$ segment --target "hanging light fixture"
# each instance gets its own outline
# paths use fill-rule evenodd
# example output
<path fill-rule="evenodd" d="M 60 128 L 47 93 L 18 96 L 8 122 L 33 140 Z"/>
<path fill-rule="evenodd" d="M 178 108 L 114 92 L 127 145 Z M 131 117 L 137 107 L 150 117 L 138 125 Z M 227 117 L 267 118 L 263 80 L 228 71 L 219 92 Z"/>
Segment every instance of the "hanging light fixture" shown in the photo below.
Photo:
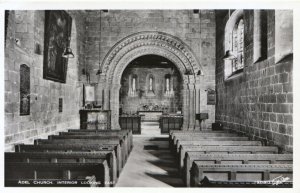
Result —
<path fill-rule="evenodd" d="M 66 47 L 66 48 L 62 56 L 62 57 L 67 58 L 74 58 L 75 57 L 73 53 L 71 48 L 70 47 Z"/>
<path fill-rule="evenodd" d="M 236 57 L 231 50 L 227 50 L 226 53 L 223 58 L 225 60 L 232 60 L 236 59 Z"/>
<path fill-rule="evenodd" d="M 100 36 L 99 43 L 99 69 L 97 71 L 96 75 L 98 75 L 102 74 L 101 65 L 101 30 L 102 32 L 101 25 L 101 9 L 99 12 L 99 21 L 100 21 L 99 25 L 100 33 L 99 31 Z"/>
<path fill-rule="evenodd" d="M 223 60 L 233 60 L 237 59 L 237 58 L 233 52 L 233 34 L 231 38 L 231 41 L 232 45 L 231 46 L 231 50 L 227 50 L 224 56 L 223 55 Z M 230 8 L 229 10 L 229 19 L 231 15 L 231 13 Z"/>
<path fill-rule="evenodd" d="M 69 33 L 69 24 L 68 22 L 67 31 L 68 38 L 67 41 L 67 45 L 62 55 L 63 58 L 74 58 L 74 53 L 73 55 L 72 49 L 71 49 L 69 44 L 70 44 L 71 37 L 70 37 L 71 35 Z"/>

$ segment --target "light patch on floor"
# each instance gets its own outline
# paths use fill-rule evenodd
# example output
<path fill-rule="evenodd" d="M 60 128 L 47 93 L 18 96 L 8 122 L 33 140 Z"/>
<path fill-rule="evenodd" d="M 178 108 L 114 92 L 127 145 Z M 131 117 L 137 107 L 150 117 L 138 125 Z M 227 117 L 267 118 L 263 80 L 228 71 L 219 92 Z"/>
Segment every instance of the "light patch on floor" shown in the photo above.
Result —
<path fill-rule="evenodd" d="M 133 141 L 134 143 L 134 147 L 125 166 L 122 171 L 118 181 L 115 187 L 183 187 L 183 182 L 179 176 L 177 168 L 176 169 L 175 159 L 168 148 L 168 139 L 166 136 L 146 137 L 139 136 L 138 138 L 135 134 Z M 144 147 L 145 145 L 158 146 L 158 150 L 145 150 Z"/>

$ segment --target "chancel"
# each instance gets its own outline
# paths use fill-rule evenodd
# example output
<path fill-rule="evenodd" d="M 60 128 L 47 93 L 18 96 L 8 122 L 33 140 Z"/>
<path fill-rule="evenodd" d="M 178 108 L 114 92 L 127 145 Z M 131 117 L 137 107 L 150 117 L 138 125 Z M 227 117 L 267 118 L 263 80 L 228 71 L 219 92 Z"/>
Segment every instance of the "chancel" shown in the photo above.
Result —
<path fill-rule="evenodd" d="M 276 187 L 293 188 L 293 10 L 210 9 L 178 10 L 95 10 L 5 10 L 5 154 L 5 187 L 71 186 L 106 187 Z M 271 182 L 280 178 L 275 186 Z"/>

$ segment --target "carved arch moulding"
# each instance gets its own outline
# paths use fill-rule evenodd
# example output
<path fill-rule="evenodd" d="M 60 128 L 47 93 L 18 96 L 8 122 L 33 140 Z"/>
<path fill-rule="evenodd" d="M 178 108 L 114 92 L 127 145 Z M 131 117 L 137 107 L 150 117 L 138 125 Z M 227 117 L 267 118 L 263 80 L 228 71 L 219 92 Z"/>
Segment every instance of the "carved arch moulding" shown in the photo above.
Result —
<path fill-rule="evenodd" d="M 121 62 L 130 53 L 137 53 L 137 55 L 135 56 L 131 54 L 131 60 L 140 56 L 148 54 L 156 54 L 165 57 L 173 62 L 177 67 L 179 71 L 181 71 L 182 75 L 187 71 L 192 72 L 193 77 L 200 71 L 203 75 L 203 70 L 191 49 L 184 42 L 177 38 L 171 35 L 161 32 L 139 32 L 126 37 L 113 46 L 104 59 L 102 65 L 102 71 L 107 83 L 112 84 L 117 83 L 115 82 L 113 83 L 112 77 L 120 75 L 117 69 L 124 69 L 128 63 Z M 135 52 L 135 50 L 145 51 L 143 55 L 140 51 Z M 195 77 L 192 78 L 195 80 Z"/>

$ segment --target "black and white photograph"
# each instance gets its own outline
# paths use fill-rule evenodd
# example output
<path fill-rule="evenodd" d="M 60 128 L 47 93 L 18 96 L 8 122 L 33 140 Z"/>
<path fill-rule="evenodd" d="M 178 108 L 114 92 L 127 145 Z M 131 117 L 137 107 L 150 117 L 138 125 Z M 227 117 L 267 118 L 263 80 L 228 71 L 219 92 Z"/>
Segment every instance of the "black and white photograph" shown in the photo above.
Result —
<path fill-rule="evenodd" d="M 202 191 L 211 188 L 228 191 L 232 188 L 265 188 L 269 189 L 278 188 L 292 192 L 297 187 L 295 172 L 297 155 L 292 155 L 295 150 L 293 129 L 296 119 L 294 107 L 296 82 L 294 72 L 295 21 L 299 6 L 251 7 L 230 5 L 202 7 L 200 3 L 193 6 L 170 8 L 103 6 L 70 8 L 52 4 L 48 7 L 6 6 L 1 9 L 3 17 L 1 44 L 3 48 L 2 59 L 3 103 L 3 159 L 2 180 L 4 191 L 8 188 L 22 187 L 19 191 L 27 188 L 84 187 L 111 188 L 155 187 L 162 188 L 184 188 Z"/>

